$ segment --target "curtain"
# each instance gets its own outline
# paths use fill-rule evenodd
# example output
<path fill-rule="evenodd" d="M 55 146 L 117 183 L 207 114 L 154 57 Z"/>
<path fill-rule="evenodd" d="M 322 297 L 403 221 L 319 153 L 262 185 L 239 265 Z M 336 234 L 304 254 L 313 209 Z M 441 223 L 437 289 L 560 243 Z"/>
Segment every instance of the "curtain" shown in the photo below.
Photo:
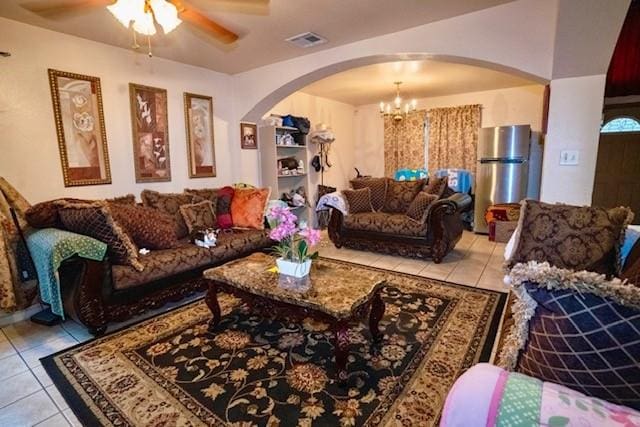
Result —
<path fill-rule="evenodd" d="M 424 136 L 426 110 L 419 110 L 405 115 L 402 121 L 394 121 L 393 116 L 388 114 L 384 116 L 384 152 L 385 176 L 390 177 L 394 177 L 396 171 L 402 168 L 417 169 L 425 167 L 424 160 L 425 151 Z"/>
<path fill-rule="evenodd" d="M 481 121 L 481 106 L 477 104 L 455 107 L 431 109 L 427 114 L 429 136 L 428 141 L 429 146 L 428 171 L 453 168 L 470 170 L 475 176 L 477 152 L 478 134 Z"/>
<path fill-rule="evenodd" d="M 9 209 L 14 208 L 22 229 L 28 228 L 24 215 L 30 205 L 6 180 L 0 177 L 0 309 L 10 311 L 22 308 L 29 304 L 32 296 L 25 295 L 25 289 L 20 279 L 16 249 L 19 239 L 18 231 L 14 225 Z"/>

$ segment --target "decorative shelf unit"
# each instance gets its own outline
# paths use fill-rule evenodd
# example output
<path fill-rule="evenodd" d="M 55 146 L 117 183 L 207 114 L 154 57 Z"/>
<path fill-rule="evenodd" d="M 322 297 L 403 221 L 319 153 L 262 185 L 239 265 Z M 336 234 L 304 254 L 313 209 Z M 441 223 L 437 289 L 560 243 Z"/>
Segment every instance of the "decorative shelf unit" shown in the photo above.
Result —
<path fill-rule="evenodd" d="M 288 193 L 292 190 L 303 186 L 307 197 L 307 204 L 309 204 L 310 187 L 308 170 L 309 164 L 307 146 L 307 136 L 299 132 L 297 128 L 282 126 L 259 126 L 258 135 L 260 154 L 262 185 L 271 187 L 271 199 L 280 199 L 283 193 Z M 281 174 L 278 168 L 278 160 L 293 157 L 298 161 L 302 160 L 304 167 L 304 173 L 291 175 Z M 302 207 L 292 208 L 292 212 L 296 214 L 300 219 L 312 224 L 313 220 L 311 205 Z M 277 143 L 284 134 L 291 134 L 296 145 L 286 145 Z"/>

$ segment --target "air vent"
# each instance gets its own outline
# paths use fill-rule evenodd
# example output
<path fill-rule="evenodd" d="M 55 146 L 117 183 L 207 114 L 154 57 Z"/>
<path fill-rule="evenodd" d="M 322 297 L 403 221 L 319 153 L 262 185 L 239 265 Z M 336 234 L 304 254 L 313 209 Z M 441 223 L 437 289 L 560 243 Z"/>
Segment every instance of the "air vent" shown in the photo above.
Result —
<path fill-rule="evenodd" d="M 311 32 L 307 32 L 305 33 L 299 34 L 286 39 L 286 41 L 294 44 L 299 47 L 303 48 L 307 48 L 326 43 L 327 39 L 315 33 Z"/>

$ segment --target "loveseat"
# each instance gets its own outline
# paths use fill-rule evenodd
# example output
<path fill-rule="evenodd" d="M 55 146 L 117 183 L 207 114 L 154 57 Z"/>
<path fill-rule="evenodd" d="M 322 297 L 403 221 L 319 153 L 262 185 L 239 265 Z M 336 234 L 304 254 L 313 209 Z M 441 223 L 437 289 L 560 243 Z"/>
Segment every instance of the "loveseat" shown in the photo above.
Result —
<path fill-rule="evenodd" d="M 178 301 L 192 294 L 206 289 L 206 283 L 202 278 L 202 272 L 206 269 L 255 252 L 265 250 L 273 244 L 264 229 L 236 229 L 230 225 L 219 232 L 216 246 L 209 248 L 198 246 L 192 243 L 193 235 L 184 236 L 186 230 L 178 234 L 179 239 L 168 248 L 152 250 L 146 254 L 138 254 L 135 264 L 115 260 L 110 247 L 104 259 L 97 261 L 75 255 L 59 264 L 58 273 L 65 315 L 86 326 L 93 335 L 100 335 L 105 332 L 109 323 L 123 321 L 140 314 L 147 310 L 160 307 L 166 303 Z M 207 192 L 194 193 L 162 194 L 144 190 L 142 197 L 145 205 L 143 214 L 156 215 L 163 208 L 162 216 L 148 221 L 152 227 L 162 227 L 165 220 L 178 230 L 186 226 L 178 223 L 179 207 L 203 199 Z M 218 219 L 225 218 L 230 221 L 230 198 L 220 199 L 210 204 L 213 209 L 217 209 Z M 215 199 L 218 194 L 233 194 L 232 187 L 225 187 L 219 193 L 217 188 L 209 190 Z M 118 205 L 122 199 L 106 203 L 115 219 Z M 164 203 L 149 206 L 149 201 L 164 200 Z M 100 203 L 92 202 L 91 206 L 105 209 Z M 57 207 L 68 206 L 68 202 L 58 202 Z M 77 206 L 87 201 L 76 201 L 69 202 Z"/>
<path fill-rule="evenodd" d="M 353 193 L 347 190 L 342 193 L 346 200 L 347 210 L 332 209 L 328 230 L 329 237 L 337 248 L 345 247 L 417 258 L 432 258 L 435 263 L 439 263 L 455 246 L 461 237 L 464 227 L 459 213 L 470 206 L 472 200 L 468 195 L 453 192 L 447 185 L 447 178 L 433 178 L 430 182 L 426 180 L 408 181 L 397 181 L 387 178 L 360 178 L 352 181 Z M 366 200 L 368 192 L 369 206 Z"/>

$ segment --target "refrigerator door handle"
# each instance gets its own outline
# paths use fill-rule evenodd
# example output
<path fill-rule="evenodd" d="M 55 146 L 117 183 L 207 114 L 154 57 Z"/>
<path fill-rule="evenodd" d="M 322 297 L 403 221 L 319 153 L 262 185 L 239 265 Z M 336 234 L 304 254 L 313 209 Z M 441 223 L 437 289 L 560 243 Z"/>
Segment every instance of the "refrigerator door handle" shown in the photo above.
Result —
<path fill-rule="evenodd" d="M 527 163 L 527 159 L 523 158 L 483 158 L 478 161 L 482 164 L 498 163 L 515 164 L 522 164 Z"/>

